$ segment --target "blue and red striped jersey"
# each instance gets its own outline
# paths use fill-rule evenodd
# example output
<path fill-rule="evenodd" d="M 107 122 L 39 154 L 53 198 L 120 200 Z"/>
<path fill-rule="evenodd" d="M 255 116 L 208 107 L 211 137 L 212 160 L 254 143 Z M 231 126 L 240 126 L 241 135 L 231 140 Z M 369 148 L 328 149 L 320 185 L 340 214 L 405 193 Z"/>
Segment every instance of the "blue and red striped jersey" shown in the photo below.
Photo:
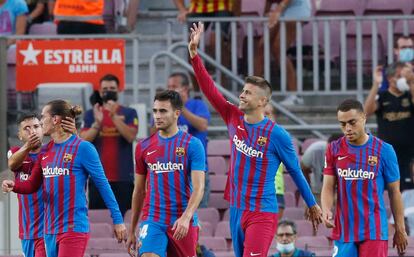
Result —
<path fill-rule="evenodd" d="M 329 144 L 326 153 L 326 162 L 324 170 L 324 175 L 335 176 L 337 180 L 337 200 L 335 218 L 335 227 L 333 230 L 333 239 L 345 242 L 355 242 L 367 240 L 388 240 L 388 226 L 386 210 L 383 197 L 384 187 L 389 183 L 395 182 L 400 179 L 397 158 L 392 146 L 386 143 L 375 136 L 369 135 L 369 139 L 364 145 L 356 146 L 352 145 L 343 137 Z"/>
<path fill-rule="evenodd" d="M 88 208 L 87 207 L 86 190 L 87 180 L 89 176 L 95 184 L 98 189 L 110 212 L 115 224 L 123 223 L 123 219 L 112 191 L 106 178 L 97 152 L 94 146 L 90 143 L 81 139 L 73 134 L 69 139 L 62 143 L 51 143 L 46 152 L 40 154 L 32 170 L 32 176 L 26 181 L 17 181 L 13 191 L 17 193 L 30 193 L 36 191 L 43 184 L 44 198 L 45 202 L 44 217 L 45 234 L 57 234 L 67 232 L 89 232 Z"/>
<path fill-rule="evenodd" d="M 44 214 L 43 195 L 43 191 L 44 190 L 40 189 L 36 192 L 28 195 L 20 194 L 17 195 L 19 208 L 19 238 L 27 240 L 28 239 L 35 239 L 43 237 L 43 222 Z M 15 181 L 26 181 L 31 175 L 31 170 L 37 160 L 38 154 L 34 154 L 30 153 L 25 159 L 20 167 L 16 170 L 12 170 L 15 175 Z M 21 148 L 16 146 L 10 149 L 8 153 L 9 158 L 16 152 Z"/>
<path fill-rule="evenodd" d="M 191 171 L 206 172 L 205 161 L 205 150 L 200 140 L 187 133 L 180 130 L 177 134 L 169 138 L 163 138 L 157 133 L 142 141 L 136 147 L 136 174 L 147 175 L 147 193 L 144 202 L 142 220 L 147 220 L 162 223 L 168 225 L 172 225 L 180 217 L 187 207 L 192 191 Z M 197 213 L 193 218 L 193 223 L 198 224 Z"/>
<path fill-rule="evenodd" d="M 244 121 L 244 115 L 239 108 L 228 102 L 226 100 L 215 87 L 214 82 L 208 74 L 198 55 L 192 59 L 192 63 L 199 86 L 210 102 L 223 118 L 227 126 L 230 138 L 231 150 L 231 159 L 229 176 L 230 190 L 230 205 L 239 209 L 245 210 L 276 213 L 278 210 L 275 188 L 275 175 L 282 161 L 295 182 L 303 197 L 308 206 L 314 206 L 316 202 L 308 184 L 302 173 L 296 153 L 290 136 L 287 131 L 267 118 L 255 124 L 250 124 Z"/>

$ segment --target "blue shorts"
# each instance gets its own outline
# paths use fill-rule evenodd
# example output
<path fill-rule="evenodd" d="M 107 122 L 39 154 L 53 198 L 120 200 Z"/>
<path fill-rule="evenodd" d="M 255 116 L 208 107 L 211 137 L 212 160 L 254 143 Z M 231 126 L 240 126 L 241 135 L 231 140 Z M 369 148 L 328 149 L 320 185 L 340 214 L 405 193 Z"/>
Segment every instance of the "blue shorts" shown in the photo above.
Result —
<path fill-rule="evenodd" d="M 187 236 L 180 240 L 175 240 L 173 237 L 174 231 L 172 231 L 172 226 L 167 225 L 155 222 L 147 221 L 143 221 L 140 225 L 139 235 L 139 239 L 142 244 L 139 250 L 139 257 L 144 253 L 152 253 L 156 254 L 161 257 L 181 257 L 196 256 L 196 247 L 198 239 L 198 226 L 190 225 L 189 230 Z"/>
<path fill-rule="evenodd" d="M 378 257 L 388 257 L 388 242 L 384 240 L 369 240 L 358 242 L 347 242 L 347 243 L 334 240 L 334 244 L 333 257 L 346 257 L 350 256 L 357 257 L 369 257 L 373 256 Z"/>
<path fill-rule="evenodd" d="M 43 238 L 40 238 L 36 239 L 22 239 L 21 241 L 23 253 L 25 257 L 46 257 L 45 246 Z"/>

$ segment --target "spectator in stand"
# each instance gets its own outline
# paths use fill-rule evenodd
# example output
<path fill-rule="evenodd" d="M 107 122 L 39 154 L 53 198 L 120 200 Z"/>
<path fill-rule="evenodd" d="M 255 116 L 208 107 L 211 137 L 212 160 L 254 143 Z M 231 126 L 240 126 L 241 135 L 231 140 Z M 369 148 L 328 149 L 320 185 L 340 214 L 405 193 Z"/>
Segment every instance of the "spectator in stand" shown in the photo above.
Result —
<path fill-rule="evenodd" d="M 210 113 L 207 105 L 202 99 L 190 98 L 190 81 L 187 75 L 181 72 L 171 73 L 168 79 L 167 86 L 168 90 L 173 90 L 179 93 L 184 105 L 182 112 L 178 120 L 178 125 L 179 129 L 192 135 L 199 139 L 203 144 L 206 154 L 206 168 L 208 171 L 207 156 L 207 130 L 210 119 Z M 209 179 L 209 173 L 205 172 L 205 183 L 203 199 L 200 203 L 200 208 L 206 208 L 208 204 L 210 192 Z"/>
<path fill-rule="evenodd" d="M 327 144 L 338 139 L 343 136 L 340 134 L 334 134 L 329 137 L 327 142 L 323 140 L 312 143 L 304 152 L 301 161 L 301 167 L 308 182 L 311 186 L 313 193 L 319 201 L 322 187 L 323 173 L 324 164 L 326 148 L 327 148 Z"/>
<path fill-rule="evenodd" d="M 103 103 L 96 103 L 93 108 L 85 113 L 84 122 L 84 126 L 80 133 L 80 137 L 94 144 L 97 149 L 105 171 L 106 176 L 118 202 L 122 216 L 131 206 L 131 202 L 133 189 L 134 171 L 132 142 L 135 140 L 138 129 L 138 119 L 136 111 L 131 108 L 125 107 L 118 103 L 119 82 L 118 77 L 108 74 L 101 78 L 100 85 L 100 93 Z M 105 205 L 97 189 L 94 184 L 89 183 L 89 208 L 94 209 L 104 209 Z"/>
<path fill-rule="evenodd" d="M 26 31 L 26 25 L 27 19 L 26 15 L 28 12 L 28 8 L 24 0 L 0 0 L 0 36 L 15 35 L 24 35 Z M 15 43 L 15 40 L 8 40 L 8 46 L 9 46 Z"/>
<path fill-rule="evenodd" d="M 285 191 L 284 186 L 284 179 L 283 175 L 284 171 L 284 167 L 282 163 L 281 163 L 278 168 L 277 173 L 276 171 L 275 182 L 276 194 L 278 205 L 279 210 L 278 215 L 278 220 L 282 220 L 283 214 L 285 207 L 285 200 L 284 195 Z M 264 111 L 264 115 L 274 122 L 276 122 L 276 115 L 277 113 L 275 108 L 269 103 L 265 107 Z"/>
<path fill-rule="evenodd" d="M 295 242 L 297 238 L 297 231 L 296 224 L 292 221 L 286 219 L 279 222 L 276 237 L 277 244 L 277 248 L 278 252 L 270 256 L 273 257 L 312 257 L 317 256 L 313 253 L 295 247 Z"/>
<path fill-rule="evenodd" d="M 395 42 L 394 47 L 394 52 L 396 61 L 407 63 L 412 63 L 414 59 L 414 43 L 412 39 L 408 36 L 399 36 Z M 383 79 L 381 84 L 380 87 L 379 92 L 386 91 L 387 91 L 389 86 L 388 81 L 387 79 Z M 386 69 L 381 66 L 377 66 L 377 68 L 381 68 L 383 73 L 383 77 L 386 77 Z"/>
<path fill-rule="evenodd" d="M 58 0 L 54 1 L 52 0 L 48 7 L 54 8 L 53 15 L 54 13 L 54 18 L 58 23 L 57 34 L 102 34 L 106 33 L 103 17 L 104 7 L 104 0 L 97 0 L 92 2 L 87 0 L 77 0 L 75 5 L 72 0 Z M 132 32 L 135 26 L 139 2 L 139 0 L 130 0 L 129 3 L 128 8 L 126 8 L 127 24 L 127 31 Z"/>
<path fill-rule="evenodd" d="M 401 191 L 414 188 L 414 183 L 411 178 L 410 173 L 409 166 L 414 156 L 414 138 L 412 134 L 414 123 L 414 72 L 411 64 L 401 62 L 397 62 L 386 68 L 386 77 L 383 77 L 380 66 L 374 71 L 374 81 L 370 92 L 365 102 L 365 111 L 368 116 L 375 113 L 378 125 L 378 137 L 392 145 L 397 155 L 401 178 L 400 185 Z M 379 88 L 384 79 L 388 81 L 389 86 L 386 91 L 379 92 Z"/>
<path fill-rule="evenodd" d="M 29 13 L 27 16 L 27 26 L 26 31 L 28 32 L 31 25 L 37 23 L 42 23 L 48 20 L 47 1 L 48 0 L 26 0 L 26 3 L 28 7 Z"/>
<path fill-rule="evenodd" d="M 310 0 L 267 0 L 265 7 L 265 13 L 268 13 L 269 18 L 270 36 L 271 45 L 276 65 L 279 66 L 281 54 L 287 55 L 286 54 L 280 52 L 280 27 L 279 18 L 300 19 L 311 17 L 311 5 Z M 286 105 L 303 104 L 303 99 L 295 95 L 295 92 L 297 88 L 296 79 L 296 72 L 293 63 L 288 56 L 286 56 L 287 89 L 293 93 L 280 103 Z M 287 48 L 295 42 L 296 38 L 296 21 L 285 22 L 286 28 L 286 39 L 285 43 Z M 264 53 L 263 55 L 264 43 L 263 38 L 259 44 L 258 53 L 255 58 L 255 65 L 256 69 L 255 73 L 259 76 L 263 76 Z M 271 8 L 274 3 L 278 3 L 276 7 L 272 9 Z"/>

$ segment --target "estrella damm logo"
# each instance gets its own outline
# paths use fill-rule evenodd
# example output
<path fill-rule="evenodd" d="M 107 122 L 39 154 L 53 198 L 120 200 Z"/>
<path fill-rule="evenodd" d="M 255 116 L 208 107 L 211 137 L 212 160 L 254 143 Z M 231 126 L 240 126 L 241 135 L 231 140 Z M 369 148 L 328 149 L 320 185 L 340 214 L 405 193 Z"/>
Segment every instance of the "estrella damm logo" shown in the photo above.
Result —
<path fill-rule="evenodd" d="M 65 153 L 63 159 L 64 162 L 71 162 L 72 160 L 73 155 L 68 153 Z"/>
<path fill-rule="evenodd" d="M 378 160 L 377 156 L 368 156 L 368 163 L 370 166 L 374 166 L 377 165 L 378 161 Z"/>
<path fill-rule="evenodd" d="M 184 156 L 185 154 L 185 148 L 183 147 L 176 147 L 176 155 L 179 156 Z"/>
<path fill-rule="evenodd" d="M 264 146 L 267 142 L 267 138 L 262 136 L 259 136 L 258 141 L 257 139 L 257 144 L 261 146 Z"/>

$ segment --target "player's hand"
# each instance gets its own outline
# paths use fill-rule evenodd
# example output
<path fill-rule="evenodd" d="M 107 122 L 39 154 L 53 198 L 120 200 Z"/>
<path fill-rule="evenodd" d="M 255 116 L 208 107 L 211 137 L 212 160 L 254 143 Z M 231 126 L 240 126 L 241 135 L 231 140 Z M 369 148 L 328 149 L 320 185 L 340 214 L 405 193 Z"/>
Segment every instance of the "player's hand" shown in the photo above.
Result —
<path fill-rule="evenodd" d="M 137 239 L 134 232 L 132 231 L 130 231 L 130 232 L 127 239 L 126 244 L 127 249 L 128 253 L 131 257 L 133 257 L 137 256 L 137 252 L 138 250 L 141 246 L 141 242 L 138 238 L 138 241 Z"/>
<path fill-rule="evenodd" d="M 32 150 L 36 149 L 40 147 L 42 143 L 40 139 L 37 134 L 33 133 L 34 134 L 30 134 L 29 137 L 28 141 L 25 143 L 27 148 L 28 149 Z"/>
<path fill-rule="evenodd" d="M 12 191 L 15 185 L 14 181 L 10 180 L 4 180 L 2 183 L 2 190 L 4 193 L 8 193 Z"/>
<path fill-rule="evenodd" d="M 277 24 L 279 20 L 281 13 L 280 11 L 273 11 L 269 13 L 269 22 L 268 27 L 271 28 L 275 27 Z"/>
<path fill-rule="evenodd" d="M 63 129 L 68 132 L 72 134 L 77 134 L 76 123 L 75 124 L 75 119 L 70 117 L 66 117 L 65 119 L 62 119 L 61 124 Z"/>
<path fill-rule="evenodd" d="M 380 65 L 376 67 L 373 73 L 373 86 L 379 88 L 383 81 L 383 67 L 384 66 Z"/>
<path fill-rule="evenodd" d="M 127 238 L 127 231 L 126 227 L 124 223 L 120 224 L 118 224 L 114 225 L 114 231 L 116 238 L 118 241 L 118 243 L 121 243 L 122 241 L 126 242 Z"/>
<path fill-rule="evenodd" d="M 197 53 L 197 49 L 200 41 L 201 35 L 203 34 L 204 30 L 204 25 L 202 22 L 198 22 L 198 25 L 194 23 L 192 28 L 190 28 L 191 33 L 190 36 L 190 41 L 188 47 L 189 53 L 191 58 L 194 58 Z"/>
<path fill-rule="evenodd" d="M 327 228 L 331 228 L 335 227 L 335 225 L 333 219 L 333 215 L 331 211 L 329 210 L 324 210 L 322 214 L 323 218 L 323 222 Z"/>
<path fill-rule="evenodd" d="M 396 230 L 394 234 L 393 241 L 393 248 L 397 247 L 397 250 L 399 255 L 403 255 L 404 254 L 408 244 L 407 235 L 405 229 L 401 229 L 403 230 Z"/>
<path fill-rule="evenodd" d="M 101 106 L 97 103 L 96 103 L 93 108 L 94 119 L 96 123 L 100 126 L 102 123 L 103 119 L 103 115 L 102 106 Z"/>
<path fill-rule="evenodd" d="M 172 228 L 173 232 L 174 230 L 173 238 L 177 240 L 179 240 L 183 239 L 187 235 L 189 228 L 190 219 L 186 217 L 182 216 L 180 218 L 176 220 Z"/>
<path fill-rule="evenodd" d="M 309 208 L 308 208 L 305 214 L 305 218 L 310 221 L 312 222 L 313 227 L 314 231 L 317 231 L 318 225 L 322 223 L 322 211 L 320 207 L 317 204 L 313 206 Z"/>

